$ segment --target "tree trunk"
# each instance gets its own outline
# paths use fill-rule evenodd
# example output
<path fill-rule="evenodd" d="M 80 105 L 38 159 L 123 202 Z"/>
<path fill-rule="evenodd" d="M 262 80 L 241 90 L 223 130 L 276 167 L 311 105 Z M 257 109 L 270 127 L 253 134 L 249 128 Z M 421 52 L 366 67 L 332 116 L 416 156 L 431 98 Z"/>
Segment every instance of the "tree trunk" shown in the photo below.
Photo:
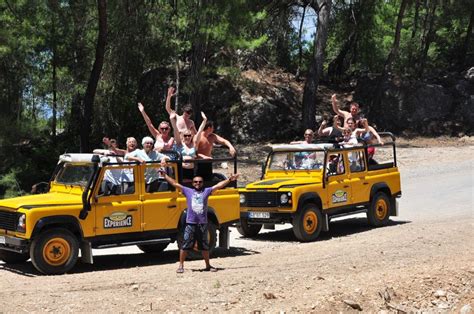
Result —
<path fill-rule="evenodd" d="M 466 37 L 462 46 L 460 54 L 459 64 L 462 68 L 465 64 L 465 62 L 468 50 L 469 44 L 471 40 L 472 36 L 474 21 L 474 9 L 472 12 L 471 10 L 470 18 L 466 33 Z"/>
<path fill-rule="evenodd" d="M 299 26 L 298 41 L 298 64 L 296 74 L 296 79 L 299 79 L 300 75 L 302 60 L 303 50 L 302 35 L 304 22 L 306 10 L 306 5 L 304 5 L 303 8 L 302 16 L 301 21 Z"/>
<path fill-rule="evenodd" d="M 382 77 L 382 79 L 384 79 L 386 75 L 392 71 L 393 63 L 398 54 L 399 45 L 400 45 L 401 30 L 403 22 L 403 19 L 408 0 L 402 0 L 399 11 L 397 19 L 395 34 L 394 42 L 390 52 L 385 63 L 383 72 Z"/>
<path fill-rule="evenodd" d="M 56 47 L 53 47 L 52 68 L 52 90 L 53 94 L 52 107 L 52 122 L 51 127 L 53 141 L 56 136 L 57 113 L 57 51 Z"/>
<path fill-rule="evenodd" d="M 419 13 L 420 1 L 422 0 L 415 0 L 415 12 L 413 22 L 413 27 L 411 37 L 412 39 L 415 38 L 418 28 Z"/>
<path fill-rule="evenodd" d="M 419 65 L 417 73 L 418 77 L 422 77 L 424 70 L 428 53 L 429 48 L 432 40 L 434 23 L 435 19 L 435 14 L 437 6 L 437 1 L 432 0 L 430 9 L 427 15 L 425 22 L 425 26 L 424 35 L 422 39 L 422 52 L 419 59 Z M 427 23 L 429 25 L 426 27 Z"/>
<path fill-rule="evenodd" d="M 83 101 L 83 108 L 84 108 L 80 134 L 81 144 L 81 152 L 86 152 L 90 151 L 89 137 L 91 132 L 93 118 L 92 113 L 93 105 L 97 87 L 103 65 L 106 45 L 107 37 L 107 0 L 98 0 L 98 23 L 99 27 L 98 38 L 96 48 L 95 60 L 93 66 Z"/>
<path fill-rule="evenodd" d="M 316 125 L 315 117 L 316 109 L 316 97 L 319 80 L 322 75 L 324 58 L 325 58 L 325 53 L 329 24 L 329 15 L 331 8 L 331 0 L 313 0 L 310 5 L 318 15 L 317 22 L 317 29 L 315 37 L 313 56 L 304 87 L 302 113 L 302 121 L 305 128 L 315 129 Z"/>

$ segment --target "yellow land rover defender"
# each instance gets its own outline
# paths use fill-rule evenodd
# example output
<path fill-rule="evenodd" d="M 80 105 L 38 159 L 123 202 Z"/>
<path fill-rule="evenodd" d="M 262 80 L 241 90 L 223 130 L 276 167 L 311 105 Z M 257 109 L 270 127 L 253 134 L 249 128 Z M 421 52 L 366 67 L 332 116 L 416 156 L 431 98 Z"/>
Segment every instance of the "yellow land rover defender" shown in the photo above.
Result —
<path fill-rule="evenodd" d="M 380 133 L 381 136 L 388 137 L 384 145 L 365 145 L 343 148 L 331 143 L 284 145 L 274 145 L 263 167 L 262 179 L 240 189 L 241 216 L 238 230 L 243 236 L 252 237 L 259 233 L 263 225 L 269 229 L 274 229 L 275 224 L 292 223 L 295 237 L 301 241 L 311 241 L 316 239 L 322 231 L 329 230 L 329 222 L 333 218 L 362 212 L 366 213 L 369 223 L 374 226 L 386 225 L 390 216 L 397 216 L 398 212 L 397 198 L 401 196 L 400 174 L 397 168 L 395 138 L 391 133 Z"/>
<path fill-rule="evenodd" d="M 9 263 L 23 262 L 30 258 L 36 269 L 45 274 L 59 274 L 67 272 L 76 264 L 80 249 L 82 262 L 93 263 L 92 248 L 106 248 L 131 245 L 137 245 L 143 252 L 159 252 L 165 249 L 170 242 L 180 241 L 181 230 L 185 220 L 186 199 L 160 176 L 158 171 L 161 166 L 158 162 L 148 162 L 144 164 L 125 162 L 112 156 L 102 156 L 91 154 L 63 154 L 60 158 L 46 194 L 32 195 L 2 200 L 0 202 L 0 260 Z M 219 247 L 228 247 L 228 226 L 239 221 L 239 195 L 235 186 L 216 191 L 209 199 L 209 235 L 211 248 L 216 246 L 218 229 L 219 231 Z M 174 161 L 169 162 L 166 168 L 168 174 L 184 185 L 190 185 L 191 181 L 187 182 L 182 177 L 182 159 L 176 154 Z M 209 186 L 215 184 L 223 175 L 210 173 L 205 185 Z M 237 160 L 233 159 L 235 169 Z"/>

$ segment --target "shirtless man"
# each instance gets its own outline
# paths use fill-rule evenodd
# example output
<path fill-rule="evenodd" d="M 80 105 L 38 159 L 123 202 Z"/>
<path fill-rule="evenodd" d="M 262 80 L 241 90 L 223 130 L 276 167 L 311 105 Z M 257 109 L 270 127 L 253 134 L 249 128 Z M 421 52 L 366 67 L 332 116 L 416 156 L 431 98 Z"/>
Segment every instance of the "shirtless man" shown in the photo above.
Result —
<path fill-rule="evenodd" d="M 197 130 L 195 126 L 194 122 L 191 118 L 193 112 L 192 110 L 192 106 L 188 104 L 188 105 L 183 106 L 183 115 L 177 115 L 177 119 L 176 123 L 179 133 L 183 133 L 186 130 L 190 130 L 193 135 L 197 133 Z M 169 115 L 170 115 L 175 111 L 171 109 L 171 98 L 176 95 L 174 87 L 169 87 L 168 90 L 165 108 Z"/>
<path fill-rule="evenodd" d="M 227 140 L 220 136 L 214 133 L 214 127 L 212 121 L 208 121 L 205 126 L 203 133 L 200 140 L 198 144 L 198 157 L 204 159 L 212 159 L 212 154 L 213 146 L 215 143 L 224 145 L 228 147 L 230 155 L 234 157 L 236 155 L 236 151 L 232 144 Z"/>
<path fill-rule="evenodd" d="M 291 144 L 312 144 L 313 142 L 314 134 L 313 130 L 309 129 L 306 129 L 304 133 L 304 140 L 302 141 L 293 141 L 289 143 Z"/>
<path fill-rule="evenodd" d="M 350 105 L 350 112 L 342 110 L 339 109 L 338 102 L 336 95 L 337 94 L 333 94 L 331 98 L 332 102 L 332 107 L 335 113 L 340 116 L 343 117 L 344 121 L 344 128 L 345 128 L 349 127 L 347 123 L 348 118 L 353 118 L 356 124 L 357 125 L 358 125 L 361 118 L 359 107 L 359 106 L 356 102 L 352 102 Z"/>

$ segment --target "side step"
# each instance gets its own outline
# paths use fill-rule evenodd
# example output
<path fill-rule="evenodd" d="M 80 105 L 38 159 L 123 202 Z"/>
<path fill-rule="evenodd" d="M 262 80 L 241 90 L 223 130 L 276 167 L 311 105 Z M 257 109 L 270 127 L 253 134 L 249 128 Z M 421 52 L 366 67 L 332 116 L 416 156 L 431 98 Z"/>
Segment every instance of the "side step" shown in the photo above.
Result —
<path fill-rule="evenodd" d="M 127 246 L 143 244 L 153 244 L 166 243 L 170 243 L 172 242 L 171 238 L 164 238 L 162 239 L 156 239 L 140 241 L 125 242 L 119 243 L 105 244 L 94 247 L 96 249 L 101 249 L 117 247 Z"/>

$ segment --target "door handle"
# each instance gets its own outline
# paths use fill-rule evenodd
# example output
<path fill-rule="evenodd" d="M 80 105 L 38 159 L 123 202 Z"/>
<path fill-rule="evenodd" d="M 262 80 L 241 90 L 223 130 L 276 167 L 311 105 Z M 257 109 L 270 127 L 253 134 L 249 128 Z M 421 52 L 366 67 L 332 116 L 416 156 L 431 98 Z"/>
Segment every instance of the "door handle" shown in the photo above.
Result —
<path fill-rule="evenodd" d="M 128 212 L 134 212 L 139 210 L 135 208 L 130 208 L 132 209 L 128 209 Z"/>
<path fill-rule="evenodd" d="M 168 205 L 167 208 L 175 208 L 178 206 L 174 205 Z"/>
<path fill-rule="evenodd" d="M 349 185 L 345 185 L 342 187 L 346 188 L 349 188 Z"/>
<path fill-rule="evenodd" d="M 366 182 L 363 182 L 363 185 L 368 185 L 370 183 Z"/>

